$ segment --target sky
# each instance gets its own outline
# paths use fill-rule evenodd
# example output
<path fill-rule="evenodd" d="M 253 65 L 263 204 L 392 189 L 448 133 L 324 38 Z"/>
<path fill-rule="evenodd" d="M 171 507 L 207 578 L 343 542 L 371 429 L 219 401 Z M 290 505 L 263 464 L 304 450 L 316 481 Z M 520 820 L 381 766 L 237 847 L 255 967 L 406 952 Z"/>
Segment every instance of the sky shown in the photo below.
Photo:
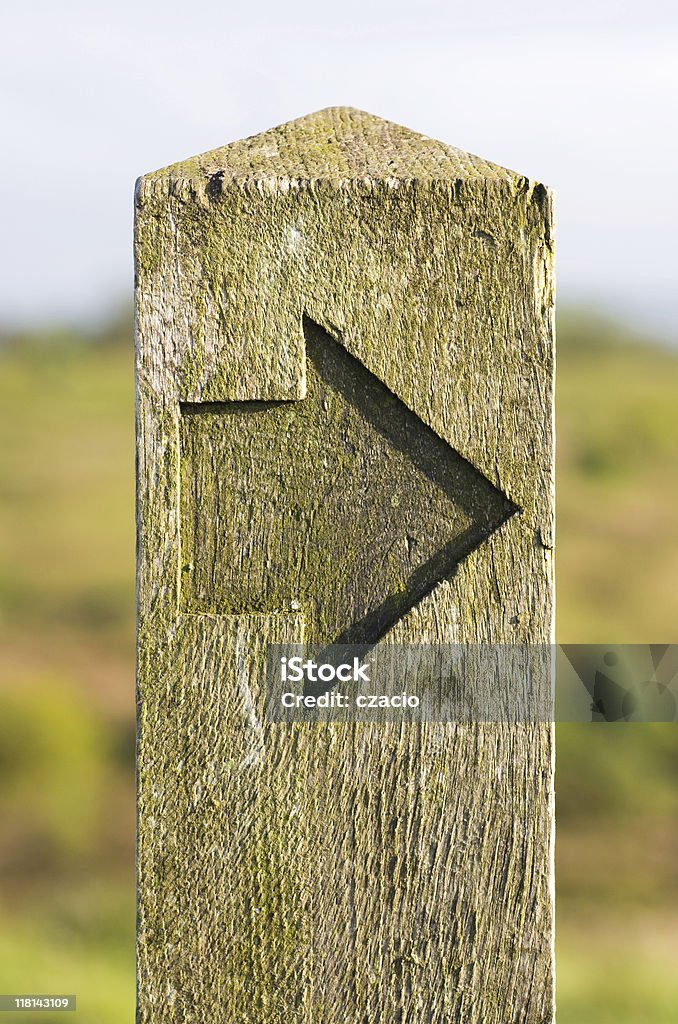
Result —
<path fill-rule="evenodd" d="M 558 296 L 562 302 L 587 302 L 627 322 L 678 341 L 675 239 L 678 215 L 674 194 L 678 177 L 678 5 L 660 0 L 640 3 L 573 0 L 556 6 L 530 0 L 487 0 L 474 4 L 354 0 L 326 5 L 300 0 L 243 4 L 117 0 L 116 5 L 76 0 L 8 4 L 0 20 L 0 109 L 4 149 L 1 171 L 3 257 L 0 278 L 0 325 L 21 326 L 101 318 L 132 296 L 132 193 L 136 176 L 327 106 L 351 105 L 389 119 L 547 183 L 556 192 Z"/>

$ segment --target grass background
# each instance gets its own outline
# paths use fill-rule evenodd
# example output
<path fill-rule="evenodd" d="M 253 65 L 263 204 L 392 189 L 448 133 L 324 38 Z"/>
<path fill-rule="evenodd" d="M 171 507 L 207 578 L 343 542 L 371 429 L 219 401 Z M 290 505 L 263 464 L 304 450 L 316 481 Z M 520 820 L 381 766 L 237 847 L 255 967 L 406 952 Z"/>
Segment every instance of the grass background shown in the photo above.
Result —
<path fill-rule="evenodd" d="M 0 563 L 0 992 L 36 990 L 78 993 L 80 1018 L 92 1024 L 132 1021 L 134 1009 L 134 656 L 133 387 L 131 323 L 123 316 L 95 334 L 64 330 L 2 339 L 0 350 L 0 499 L 3 511 Z M 558 388 L 558 639 L 562 642 L 671 642 L 678 614 L 678 355 L 584 310 L 560 317 Z M 678 726 L 560 724 L 557 733 L 557 935 L 559 1024 L 671 1024 L 678 1016 Z M 23 1013 L 18 1020 L 47 1022 L 57 1015 Z"/>

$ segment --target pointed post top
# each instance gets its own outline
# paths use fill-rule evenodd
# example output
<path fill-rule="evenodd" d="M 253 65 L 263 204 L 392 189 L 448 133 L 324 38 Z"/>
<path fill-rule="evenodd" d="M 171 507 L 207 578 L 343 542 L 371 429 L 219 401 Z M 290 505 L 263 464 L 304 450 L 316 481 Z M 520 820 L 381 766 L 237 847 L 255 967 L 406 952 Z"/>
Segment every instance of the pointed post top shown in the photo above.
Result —
<path fill-rule="evenodd" d="M 224 182 L 270 179 L 321 180 L 337 181 L 363 179 L 422 180 L 480 180 L 519 181 L 523 176 L 461 150 L 392 122 L 351 107 L 330 107 L 148 174 L 144 179 L 162 179 L 214 183 L 215 188 Z"/>

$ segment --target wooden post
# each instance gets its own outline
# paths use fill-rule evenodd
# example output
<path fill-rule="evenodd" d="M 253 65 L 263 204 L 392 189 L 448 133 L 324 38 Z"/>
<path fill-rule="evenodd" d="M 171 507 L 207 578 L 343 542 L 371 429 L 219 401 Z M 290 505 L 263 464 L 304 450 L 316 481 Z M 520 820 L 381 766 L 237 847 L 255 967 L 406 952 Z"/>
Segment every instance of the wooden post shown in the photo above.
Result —
<path fill-rule="evenodd" d="M 503 168 L 357 110 L 328 109 L 139 179 L 136 195 L 138 510 L 138 887 L 138 1021 L 144 1024 L 435 1024 L 541 1024 L 552 1020 L 552 727 L 548 722 L 275 724 L 265 720 L 263 654 L 277 641 L 544 644 L 552 640 L 553 461 L 552 440 L 553 328 L 551 201 L 547 188 Z"/>

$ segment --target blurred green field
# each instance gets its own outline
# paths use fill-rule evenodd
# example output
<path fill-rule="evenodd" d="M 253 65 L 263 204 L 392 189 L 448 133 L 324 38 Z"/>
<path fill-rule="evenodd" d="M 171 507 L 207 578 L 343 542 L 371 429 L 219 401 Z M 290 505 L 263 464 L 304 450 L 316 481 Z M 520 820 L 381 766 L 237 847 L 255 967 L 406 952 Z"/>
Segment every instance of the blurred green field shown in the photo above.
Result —
<path fill-rule="evenodd" d="M 64 332 L 5 340 L 0 349 L 0 500 L 3 510 L 0 567 L 0 991 L 35 990 L 77 992 L 81 1018 L 92 1024 L 133 1020 L 134 873 L 133 868 L 134 647 L 133 394 L 131 326 L 123 319 L 91 338 Z M 558 639 L 563 642 L 667 642 L 674 640 L 678 609 L 678 353 L 649 344 L 588 313 L 564 314 L 559 325 L 558 439 Z M 557 785 L 558 811 L 558 1024 L 669 1024 L 678 1018 L 678 725 L 558 725 Z M 56 1015 L 33 1015 L 44 1024 Z"/>

